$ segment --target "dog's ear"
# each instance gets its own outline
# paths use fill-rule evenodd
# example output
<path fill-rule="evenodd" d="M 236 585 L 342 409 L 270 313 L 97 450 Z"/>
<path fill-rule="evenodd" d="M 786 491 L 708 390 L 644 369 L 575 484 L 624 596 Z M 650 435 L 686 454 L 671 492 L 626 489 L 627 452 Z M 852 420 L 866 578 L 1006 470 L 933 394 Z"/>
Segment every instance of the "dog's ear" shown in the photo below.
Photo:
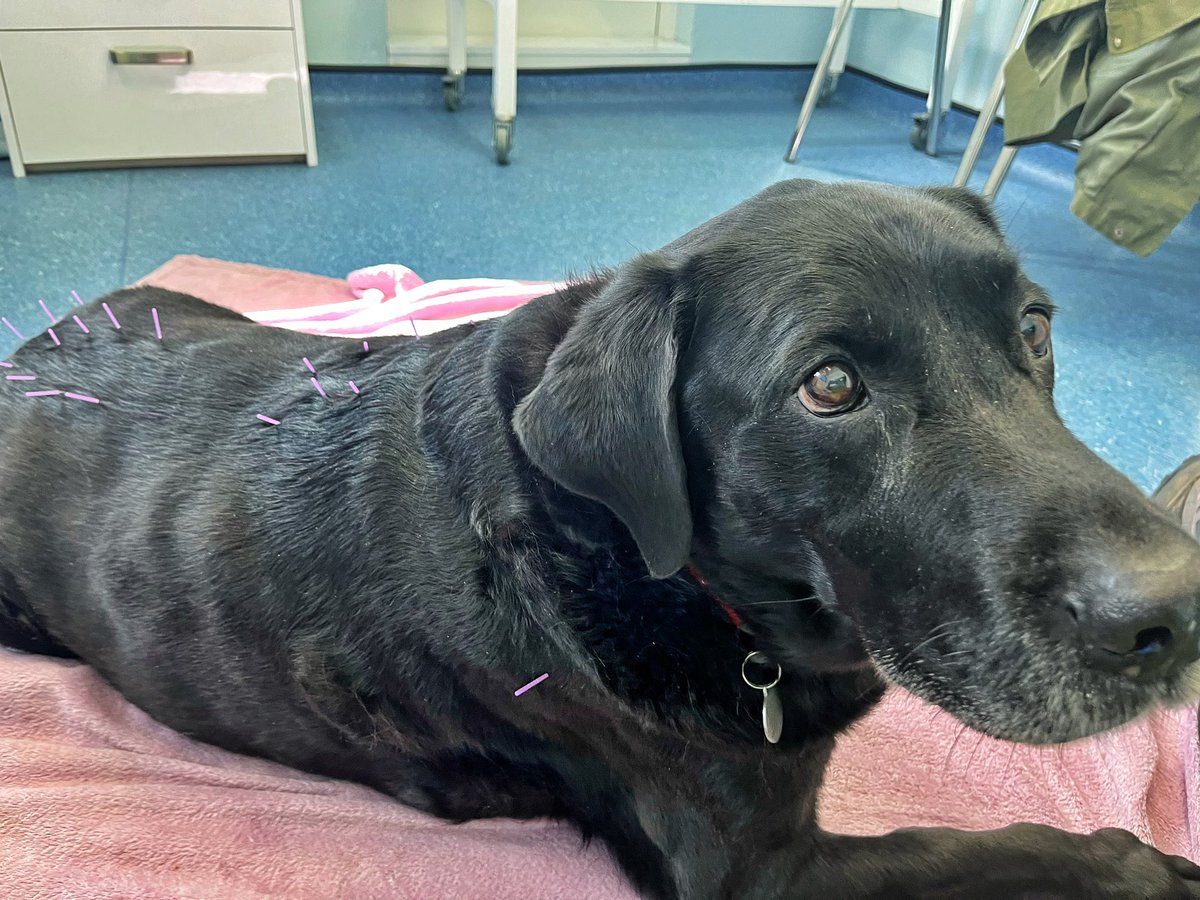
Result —
<path fill-rule="evenodd" d="M 550 478 L 575 493 L 604 503 L 629 529 L 652 576 L 666 578 L 684 565 L 691 549 L 692 522 L 676 407 L 676 376 L 679 351 L 679 298 L 676 274 L 664 258 L 647 254 L 622 267 L 596 297 L 586 303 L 569 331 L 550 356 L 538 385 L 517 407 L 512 424 L 522 446 L 533 463 Z"/>
<path fill-rule="evenodd" d="M 978 194 L 965 188 L 949 186 L 932 186 L 921 189 L 927 194 L 943 202 L 956 207 L 966 212 L 982 224 L 998 234 L 1002 233 L 1001 228 L 995 217 L 990 203 Z"/>

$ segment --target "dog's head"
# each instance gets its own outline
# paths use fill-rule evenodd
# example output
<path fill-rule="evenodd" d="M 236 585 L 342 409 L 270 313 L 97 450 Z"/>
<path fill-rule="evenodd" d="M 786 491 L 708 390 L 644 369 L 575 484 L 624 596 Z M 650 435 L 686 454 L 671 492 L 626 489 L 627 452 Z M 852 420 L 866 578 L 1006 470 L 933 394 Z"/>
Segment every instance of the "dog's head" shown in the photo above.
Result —
<path fill-rule="evenodd" d="M 1065 740 L 1119 725 L 1156 704 L 1195 700 L 1200 686 L 1200 547 L 1066 430 L 1054 410 L 1050 300 L 1022 271 L 985 204 L 967 191 L 791 181 L 774 186 L 664 248 L 624 266 L 582 310 L 513 420 L 521 445 L 540 470 L 575 493 L 602 502 L 628 527 L 652 575 L 667 578 L 691 560 L 750 625 L 761 648 L 786 668 L 834 671 L 872 663 L 888 677 L 995 737 L 1038 742 Z"/>

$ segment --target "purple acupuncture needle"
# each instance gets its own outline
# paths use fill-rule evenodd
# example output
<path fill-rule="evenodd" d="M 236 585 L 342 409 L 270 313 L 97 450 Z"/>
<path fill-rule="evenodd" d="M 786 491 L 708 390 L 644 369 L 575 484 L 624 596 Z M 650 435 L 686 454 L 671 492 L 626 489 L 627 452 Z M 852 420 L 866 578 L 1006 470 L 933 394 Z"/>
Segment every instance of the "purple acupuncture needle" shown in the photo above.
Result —
<path fill-rule="evenodd" d="M 53 324 L 58 320 L 49 309 L 43 298 L 39 299 L 38 302 L 41 308 Z"/>
<path fill-rule="evenodd" d="M 63 396 L 68 398 L 82 401 L 95 404 L 99 404 L 101 401 L 97 398 L 72 392 L 64 392 Z"/>
<path fill-rule="evenodd" d="M 152 308 L 152 315 L 157 339 L 161 342 L 162 340 L 162 332 L 157 308 Z"/>
<path fill-rule="evenodd" d="M 76 291 L 72 290 L 71 293 L 74 302 L 81 306 L 85 305 L 84 301 L 80 297 Z"/>
<path fill-rule="evenodd" d="M 5 317 L 0 317 L 0 321 L 21 340 L 24 341 L 25 339 L 22 333 Z"/>
<path fill-rule="evenodd" d="M 6 380 L 13 381 L 29 381 L 36 380 L 36 375 L 6 375 Z"/>
<path fill-rule="evenodd" d="M 328 399 L 327 394 L 318 381 L 316 377 L 312 377 L 310 380 L 315 388 L 322 397 Z"/>
<path fill-rule="evenodd" d="M 0 367 L 7 368 L 12 368 L 15 366 L 11 362 L 5 361 L 0 361 Z"/>
<path fill-rule="evenodd" d="M 56 346 L 61 346 L 61 342 L 57 335 L 52 327 L 47 329 L 48 333 Z"/>
<path fill-rule="evenodd" d="M 544 681 L 550 676 L 547 672 L 543 674 L 514 692 L 514 696 L 520 696 L 525 692 Z"/>
<path fill-rule="evenodd" d="M 102 302 L 102 307 L 110 319 L 115 329 L 120 331 L 121 326 L 117 318 L 109 306 L 106 302 Z"/>
<path fill-rule="evenodd" d="M 421 336 L 418 331 L 414 320 L 410 316 L 407 321 L 408 321 L 413 333 L 414 337 L 419 340 Z"/>
<path fill-rule="evenodd" d="M 266 416 L 262 414 L 256 414 L 256 418 L 261 421 L 269 425 L 276 426 L 280 424 L 279 420 Z"/>
<path fill-rule="evenodd" d="M 354 394 L 360 394 L 360 390 L 354 381 L 352 379 L 347 383 Z"/>
<path fill-rule="evenodd" d="M 73 318 L 78 327 L 86 334 L 91 334 L 89 329 L 84 322 L 80 319 L 78 315 L 74 315 Z"/>
<path fill-rule="evenodd" d="M 316 374 L 316 371 L 309 359 L 307 357 L 303 357 L 303 361 L 308 370 L 314 375 Z"/>
<path fill-rule="evenodd" d="M 59 390 L 42 390 L 38 391 L 25 391 L 25 397 L 39 397 L 60 395 L 63 392 Z"/>
<path fill-rule="evenodd" d="M 364 353 L 369 352 L 369 345 L 368 341 L 364 340 L 363 343 L 363 347 Z"/>

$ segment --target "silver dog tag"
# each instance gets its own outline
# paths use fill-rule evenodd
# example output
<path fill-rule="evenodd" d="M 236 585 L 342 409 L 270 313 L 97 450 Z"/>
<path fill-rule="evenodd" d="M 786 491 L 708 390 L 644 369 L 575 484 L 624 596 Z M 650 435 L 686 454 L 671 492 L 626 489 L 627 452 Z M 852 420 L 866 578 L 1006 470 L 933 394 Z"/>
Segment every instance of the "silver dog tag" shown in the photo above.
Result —
<path fill-rule="evenodd" d="M 763 692 L 762 722 L 764 734 L 768 743 L 777 743 L 781 736 L 783 724 L 783 711 L 777 688 L 782 675 L 782 668 L 776 663 L 777 674 L 770 683 L 758 683 L 750 679 L 746 669 L 747 664 L 751 662 L 768 666 L 773 665 L 765 655 L 757 650 L 748 654 L 741 666 L 743 680 L 750 687 Z"/>
<path fill-rule="evenodd" d="M 762 718 L 764 733 L 767 741 L 773 744 L 778 742 L 781 736 L 783 724 L 783 712 L 777 689 L 773 687 L 763 690 L 763 699 Z"/>

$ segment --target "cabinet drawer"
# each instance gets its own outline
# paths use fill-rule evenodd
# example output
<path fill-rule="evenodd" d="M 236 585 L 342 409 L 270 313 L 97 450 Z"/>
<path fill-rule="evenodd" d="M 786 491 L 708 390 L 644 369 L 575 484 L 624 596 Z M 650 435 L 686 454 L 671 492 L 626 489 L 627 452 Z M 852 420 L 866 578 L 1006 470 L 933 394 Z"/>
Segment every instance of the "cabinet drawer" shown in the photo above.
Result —
<path fill-rule="evenodd" d="M 0 4 L 0 29 L 36 29 L 41 30 L 99 28 L 109 29 L 136 28 L 229 27 L 292 27 L 291 0 L 3 0 Z"/>
<path fill-rule="evenodd" d="M 69 162 L 294 155 L 306 152 L 296 54 L 291 31 L 191 30 L 0 32 L 0 61 L 13 111 L 12 122 L 26 164 Z M 173 48 L 168 60 L 190 50 L 189 64 L 116 64 L 109 58 L 112 49 L 128 50 Z"/>

